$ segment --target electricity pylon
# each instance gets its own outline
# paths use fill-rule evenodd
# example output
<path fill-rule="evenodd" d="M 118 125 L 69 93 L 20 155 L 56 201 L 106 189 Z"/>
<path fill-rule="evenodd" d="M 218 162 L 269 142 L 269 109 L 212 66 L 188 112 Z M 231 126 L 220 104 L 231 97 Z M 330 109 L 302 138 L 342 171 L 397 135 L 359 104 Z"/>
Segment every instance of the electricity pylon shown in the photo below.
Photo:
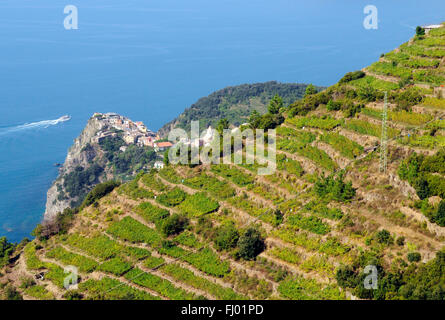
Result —
<path fill-rule="evenodd" d="M 380 152 L 381 150 L 380 157 L 380 171 L 386 173 L 387 171 L 387 146 L 388 142 L 387 131 L 387 118 L 388 114 L 387 97 L 387 92 L 385 92 L 384 103 L 384 105 L 382 115 L 382 126 L 381 141 Z"/>

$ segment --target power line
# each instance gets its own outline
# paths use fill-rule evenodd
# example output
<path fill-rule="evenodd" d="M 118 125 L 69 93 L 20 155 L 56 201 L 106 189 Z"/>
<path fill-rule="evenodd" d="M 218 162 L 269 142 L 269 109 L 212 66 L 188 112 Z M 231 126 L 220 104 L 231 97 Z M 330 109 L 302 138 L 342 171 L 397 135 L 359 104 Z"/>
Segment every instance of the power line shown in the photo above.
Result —
<path fill-rule="evenodd" d="M 385 92 L 384 101 L 384 105 L 382 115 L 382 129 L 381 138 L 380 159 L 380 171 L 386 174 L 387 170 L 387 147 L 388 143 L 387 124 L 388 115 L 387 96 L 387 92 Z"/>

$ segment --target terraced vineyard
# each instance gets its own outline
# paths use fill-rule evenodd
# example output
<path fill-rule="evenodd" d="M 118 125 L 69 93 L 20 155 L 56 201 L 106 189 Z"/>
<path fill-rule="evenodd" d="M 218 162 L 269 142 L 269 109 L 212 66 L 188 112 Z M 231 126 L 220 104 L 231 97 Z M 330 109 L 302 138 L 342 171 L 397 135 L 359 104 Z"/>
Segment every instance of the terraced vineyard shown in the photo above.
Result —
<path fill-rule="evenodd" d="M 403 45 L 363 71 L 348 74 L 337 84 L 319 93 L 310 94 L 286 108 L 284 115 L 286 119 L 277 129 L 277 171 L 267 176 L 256 175 L 260 163 L 196 165 L 169 165 L 159 171 L 141 172 L 134 181 L 127 182 L 70 217 L 67 222 L 58 224 L 60 233 L 42 228 L 34 240 L 25 246 L 5 277 L 27 299 L 304 299 L 409 299 L 444 298 L 444 293 L 434 286 L 444 281 L 444 274 L 436 271 L 444 267 L 445 213 L 445 182 L 443 169 L 445 140 L 442 112 L 445 107 L 441 84 L 445 82 L 445 26 Z M 379 144 L 384 91 L 388 91 L 388 167 L 385 175 L 379 165 Z M 380 274 L 378 291 L 362 287 L 367 265 L 378 266 Z M 77 290 L 65 290 L 63 283 L 66 276 L 64 267 L 77 266 L 81 281 Z M 44 277 L 35 278 L 41 271 Z M 26 278 L 29 286 L 22 285 Z"/>

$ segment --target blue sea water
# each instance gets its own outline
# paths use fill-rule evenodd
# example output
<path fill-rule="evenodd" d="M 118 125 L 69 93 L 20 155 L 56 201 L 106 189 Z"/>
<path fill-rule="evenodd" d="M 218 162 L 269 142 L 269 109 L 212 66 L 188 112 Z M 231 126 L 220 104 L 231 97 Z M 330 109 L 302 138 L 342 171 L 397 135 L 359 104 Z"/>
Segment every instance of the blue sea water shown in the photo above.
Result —
<path fill-rule="evenodd" d="M 0 0 L 0 235 L 17 242 L 28 234 L 42 218 L 46 199 L 46 192 L 57 173 L 54 163 L 63 162 L 68 148 L 94 112 L 118 112 L 136 120 L 142 120 L 154 131 L 175 117 L 199 98 L 225 86 L 273 80 L 285 82 L 303 82 L 326 86 L 335 83 L 344 73 L 364 67 L 377 59 L 381 53 L 390 51 L 411 37 L 417 25 L 441 22 L 445 20 L 443 1 L 385 0 L 364 1 L 358 0 L 211 0 L 93 0 L 38 0 Z M 374 4 L 379 10 L 378 30 L 366 30 L 363 26 L 364 6 Z M 79 30 L 64 30 L 65 5 L 76 5 L 79 12 Z M 56 119 L 65 114 L 73 116 L 70 122 L 53 124 L 43 121 Z"/>

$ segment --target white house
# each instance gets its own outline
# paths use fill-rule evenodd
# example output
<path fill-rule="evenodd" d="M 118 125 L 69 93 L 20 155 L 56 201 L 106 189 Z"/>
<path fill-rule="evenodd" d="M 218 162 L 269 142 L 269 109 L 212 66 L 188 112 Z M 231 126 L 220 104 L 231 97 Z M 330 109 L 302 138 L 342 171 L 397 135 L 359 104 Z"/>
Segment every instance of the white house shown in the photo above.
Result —
<path fill-rule="evenodd" d="M 164 163 L 160 161 L 157 161 L 155 162 L 153 167 L 156 169 L 163 169 L 164 167 Z"/>

